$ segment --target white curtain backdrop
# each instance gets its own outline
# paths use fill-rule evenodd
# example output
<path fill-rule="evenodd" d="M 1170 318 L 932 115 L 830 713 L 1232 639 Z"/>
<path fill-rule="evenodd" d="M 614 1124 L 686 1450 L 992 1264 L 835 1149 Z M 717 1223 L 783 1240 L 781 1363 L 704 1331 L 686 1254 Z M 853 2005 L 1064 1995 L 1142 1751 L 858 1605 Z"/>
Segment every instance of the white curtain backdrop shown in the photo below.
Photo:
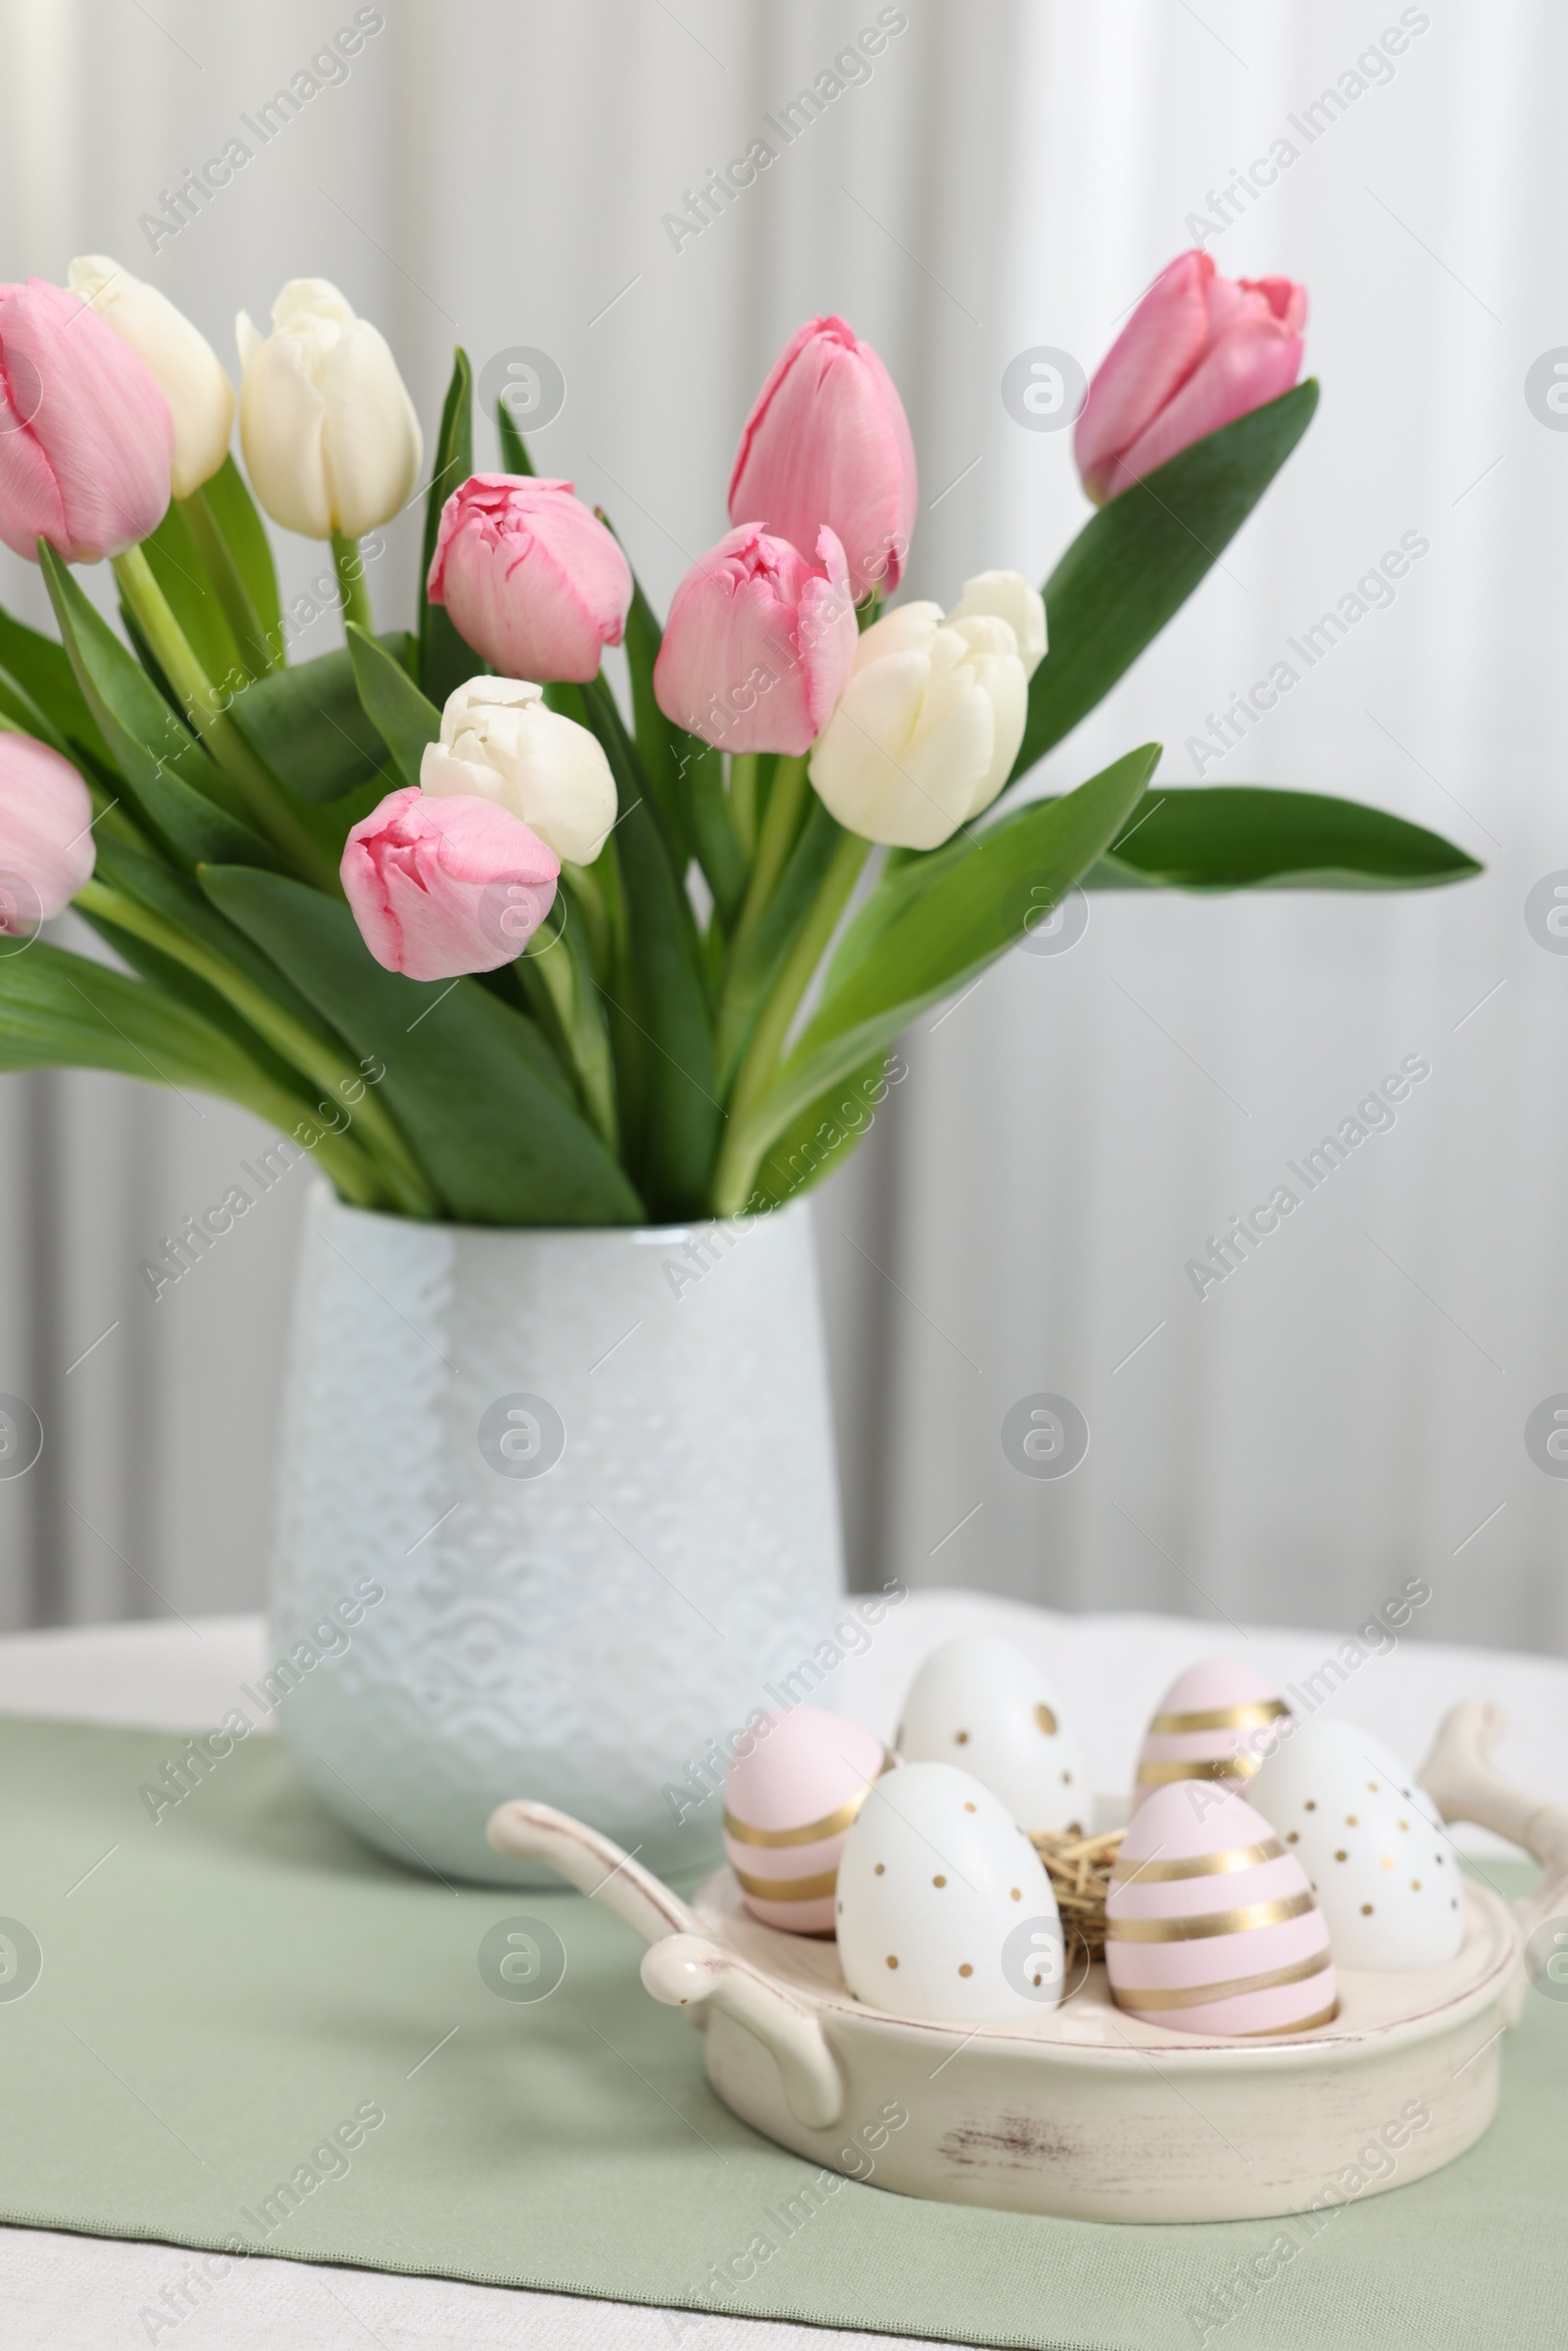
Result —
<path fill-rule="evenodd" d="M 549 351 L 568 392 L 536 456 L 610 510 L 657 602 L 723 528 L 728 453 L 766 364 L 802 317 L 837 309 L 881 350 L 906 396 L 922 472 L 910 592 L 951 601 L 969 571 L 1004 563 L 1041 578 L 1086 514 L 1065 433 L 1023 430 L 999 391 L 1009 359 L 1045 344 L 1093 364 L 1156 268 L 1201 234 L 1225 272 L 1304 278 L 1322 413 L 1275 489 L 1160 644 L 1042 771 L 1059 789 L 1145 738 L 1166 743 L 1161 782 L 1195 782 L 1194 739 L 1407 533 L 1427 552 L 1203 781 L 1295 784 L 1377 801 L 1464 844 L 1488 870 L 1458 891 L 1401 896 L 1100 897 L 1069 954 L 1015 954 L 903 1044 L 909 1073 L 818 1206 L 855 1582 L 964 1583 L 1052 1603 L 1349 1624 L 1415 1574 L 1432 1586 L 1422 1635 L 1568 1648 L 1567 1487 L 1526 1451 L 1526 1416 L 1568 1384 L 1563 1214 L 1568 962 L 1526 928 L 1526 895 L 1568 861 L 1562 759 L 1566 437 L 1526 403 L 1526 371 L 1568 340 L 1560 118 L 1568 21 L 1544 0 L 1281 10 L 1254 0 L 872 2 L 378 0 L 362 51 L 264 146 L 240 127 L 355 12 L 295 0 L 244 11 L 202 0 L 2 0 L 0 274 L 62 276 L 74 252 L 106 251 L 160 285 L 230 355 L 233 312 L 263 316 L 286 276 L 326 274 L 390 336 L 431 437 L 456 339 L 482 365 L 515 344 Z M 87 1073 L 0 1079 L 0 1390 L 28 1397 L 48 1432 L 36 1471 L 0 1486 L 0 1619 L 7 1623 L 251 1606 L 261 1592 L 273 1419 L 300 1194 L 288 1188 L 156 1307 L 134 1274 L 147 1248 L 220 1191 L 262 1136 L 237 1112 Z M 1240 1270 L 1200 1299 L 1184 1267 L 1408 1055 L 1431 1065 L 1397 1111 Z M 1088 1457 L 1063 1480 L 1020 1476 L 1000 1442 L 1008 1408 L 1043 1392 L 1071 1398 L 1090 1429 Z M 204 212 L 150 251 L 138 218 L 236 132 L 258 151 Z M 782 151 L 723 216 L 675 248 L 662 217 L 760 134 Z M 880 15 L 886 49 L 787 146 L 763 125 Z M 416 539 L 401 524 L 372 582 L 384 625 L 410 616 Z M 4 562 L 0 598 L 31 620 L 44 611 L 30 566 Z M 288 591 L 319 573 L 321 550 L 289 545 Z M 337 641 L 325 614 L 300 650 Z"/>

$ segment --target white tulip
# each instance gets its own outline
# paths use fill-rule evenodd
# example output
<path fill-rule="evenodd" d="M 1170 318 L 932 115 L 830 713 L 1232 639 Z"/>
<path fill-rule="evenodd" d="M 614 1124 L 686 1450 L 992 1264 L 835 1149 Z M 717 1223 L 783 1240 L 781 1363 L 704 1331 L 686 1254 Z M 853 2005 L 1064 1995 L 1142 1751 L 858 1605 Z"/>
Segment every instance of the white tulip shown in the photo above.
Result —
<path fill-rule="evenodd" d="M 1024 733 L 1029 676 L 1045 651 L 1045 612 L 1040 595 L 1016 574 L 993 571 L 967 583 L 962 601 L 946 617 L 932 602 L 900 606 L 862 633 L 851 680 L 810 756 L 808 777 L 831 813 L 850 830 L 878 842 L 918 850 L 934 849 L 992 803 L 1007 778 Z"/>
<path fill-rule="evenodd" d="M 221 467 L 227 454 L 234 414 L 234 390 L 214 350 L 196 327 L 159 289 L 134 277 L 106 255 L 74 258 L 68 272 L 68 289 L 89 304 L 143 364 L 168 402 L 175 428 L 171 486 L 175 499 L 187 498 Z"/>
<path fill-rule="evenodd" d="M 520 817 L 561 859 L 585 866 L 595 861 L 616 818 L 616 791 L 609 763 L 595 735 L 548 707 L 539 684 L 487 675 L 474 678 L 452 692 L 444 706 L 439 742 L 427 745 L 421 757 L 420 788 L 431 796 L 478 795 Z"/>
<path fill-rule="evenodd" d="M 423 448 L 416 415 L 385 340 L 374 326 L 358 317 L 336 288 L 323 279 L 294 279 L 285 284 L 272 308 L 273 334 L 263 337 L 243 311 L 236 327 L 242 369 L 239 412 L 241 440 L 253 491 L 273 521 L 310 538 L 357 537 L 390 520 L 409 500 L 418 473 Z"/>
<path fill-rule="evenodd" d="M 991 569 L 965 582 L 962 596 L 947 616 L 950 624 L 986 613 L 1004 619 L 1012 627 L 1027 678 L 1032 675 L 1047 651 L 1047 622 L 1043 596 L 1016 572 Z"/>

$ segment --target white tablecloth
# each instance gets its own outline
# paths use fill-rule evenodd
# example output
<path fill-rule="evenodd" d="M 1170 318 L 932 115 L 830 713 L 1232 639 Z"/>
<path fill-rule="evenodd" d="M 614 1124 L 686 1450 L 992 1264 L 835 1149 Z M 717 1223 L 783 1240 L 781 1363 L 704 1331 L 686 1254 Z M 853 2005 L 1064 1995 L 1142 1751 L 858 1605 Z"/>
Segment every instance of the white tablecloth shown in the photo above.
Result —
<path fill-rule="evenodd" d="M 890 1739 L 904 1690 L 925 1651 L 958 1630 L 998 1631 L 1037 1657 L 1070 1710 L 1100 1790 L 1102 1818 L 1113 1818 L 1145 1722 L 1163 1687 L 1186 1665 L 1216 1653 L 1237 1654 L 1276 1681 L 1329 1687 L 1328 1659 L 1345 1675 L 1322 1710 L 1366 1725 L 1398 1754 L 1418 1764 L 1446 1708 L 1470 1695 L 1497 1699 L 1511 1719 L 1494 1758 L 1503 1772 L 1545 1796 L 1568 1799 L 1568 1662 L 1401 1640 L 1389 1652 L 1352 1663 L 1343 1635 L 1147 1616 L 1066 1617 L 966 1592 L 912 1594 L 887 1613 L 868 1648 L 846 1665 L 842 1705 Z M 659 2309 L 283 2261 L 246 2263 L 211 2311 L 198 2306 L 159 2338 L 186 2351 L 363 2351 L 368 2341 L 404 2351 L 669 2351 L 678 2330 Z M 254 1680 L 267 1664 L 263 1620 L 247 1617 L 124 1625 L 0 1638 L 0 1711 L 193 1731 L 220 1717 L 240 1682 Z M 150 2339 L 138 2313 L 179 2284 L 191 2259 L 178 2248 L 0 2228 L 0 2342 L 6 2351 L 119 2351 Z M 677 2333 L 684 2351 L 894 2351 L 904 2339 L 720 2318 L 694 2324 L 684 2315 Z M 1507 1850 L 1482 1831 L 1459 1832 L 1474 1850 Z"/>

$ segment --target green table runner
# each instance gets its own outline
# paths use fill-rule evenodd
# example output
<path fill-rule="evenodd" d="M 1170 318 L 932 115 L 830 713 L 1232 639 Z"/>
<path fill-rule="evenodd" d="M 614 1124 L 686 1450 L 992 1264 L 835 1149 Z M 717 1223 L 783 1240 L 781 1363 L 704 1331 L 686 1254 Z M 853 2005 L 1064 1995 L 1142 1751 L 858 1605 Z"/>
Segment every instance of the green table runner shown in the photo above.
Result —
<path fill-rule="evenodd" d="M 681 2312 L 715 2311 L 995 2344 L 1152 2351 L 1215 2341 L 1232 2351 L 1559 2347 L 1568 2337 L 1568 2005 L 1533 1995 L 1505 2053 L 1504 2107 L 1479 2147 L 1434 2178 L 1350 2206 L 1268 2282 L 1246 2296 L 1231 2289 L 1240 2264 L 1266 2252 L 1280 2223 L 1117 2228 L 916 2202 L 852 2181 L 804 2197 L 818 2173 L 738 2123 L 706 2087 L 698 2034 L 641 1991 L 632 1933 L 575 1895 L 447 1888 L 381 1862 L 330 1822 L 273 1742 L 242 1744 L 155 1822 L 142 1791 L 179 1752 L 172 1737 L 94 1727 L 0 1720 L 0 2220 L 668 2305 L 671 2339 L 704 2351 L 722 2336 Z M 536 1951 L 487 1933 L 521 1913 L 552 1926 L 565 1953 L 565 1978 L 546 1999 L 524 1999 Z"/>

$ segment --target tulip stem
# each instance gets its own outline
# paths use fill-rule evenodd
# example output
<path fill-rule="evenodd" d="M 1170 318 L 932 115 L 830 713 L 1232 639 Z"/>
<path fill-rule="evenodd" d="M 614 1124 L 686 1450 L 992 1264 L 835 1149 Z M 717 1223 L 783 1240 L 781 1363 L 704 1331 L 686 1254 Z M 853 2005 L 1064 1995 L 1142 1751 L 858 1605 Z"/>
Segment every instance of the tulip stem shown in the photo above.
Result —
<path fill-rule="evenodd" d="M 546 1001 L 581 1099 L 595 1128 L 612 1155 L 618 1155 L 619 1144 L 612 1058 L 601 994 L 593 972 L 591 952 L 584 936 L 571 925 L 568 900 L 557 898 L 563 919 L 553 939 L 535 953 L 531 941 L 514 966 L 526 991 L 535 992 Z"/>
<path fill-rule="evenodd" d="M 210 574 L 214 590 L 254 680 L 280 666 L 280 649 L 274 653 L 227 539 L 218 521 L 204 486 L 199 486 L 189 497 L 176 503 Z"/>
<path fill-rule="evenodd" d="M 239 790 L 258 828 L 317 885 L 336 896 L 343 895 L 336 867 L 284 800 L 281 788 L 223 707 L 163 594 L 139 544 L 111 560 L 118 581 L 160 666 L 209 752 Z"/>
<path fill-rule="evenodd" d="M 858 834 L 846 832 L 835 852 L 815 901 L 760 1013 L 730 1095 L 726 1135 L 714 1176 L 714 1213 L 720 1216 L 738 1215 L 747 1202 L 763 1146 L 756 1137 L 756 1115 L 776 1073 L 790 1026 L 854 890 L 872 844 Z"/>
<path fill-rule="evenodd" d="M 125 893 L 94 877 L 77 894 L 74 902 L 87 915 L 96 915 L 149 944 L 207 983 L 256 1030 L 261 1039 L 317 1086 L 333 1091 L 352 1124 L 357 1119 L 365 1132 L 365 1154 L 374 1162 L 385 1192 L 399 1210 L 414 1217 L 433 1218 L 439 1204 L 395 1124 L 355 1064 L 294 1018 L 258 984 L 187 931 L 162 917 Z"/>
<path fill-rule="evenodd" d="M 807 756 L 781 759 L 769 793 L 756 846 L 750 880 L 729 948 L 731 966 L 755 932 L 772 897 L 796 838 L 808 791 Z"/>
<path fill-rule="evenodd" d="M 365 576 L 365 568 L 357 538 L 345 536 L 334 529 L 331 535 L 332 554 L 339 589 L 345 627 L 352 620 L 373 638 L 375 633 L 373 612 Z"/>
<path fill-rule="evenodd" d="M 735 754 L 730 757 L 729 779 L 730 812 L 732 825 L 743 853 L 749 860 L 757 845 L 758 754 Z"/>

